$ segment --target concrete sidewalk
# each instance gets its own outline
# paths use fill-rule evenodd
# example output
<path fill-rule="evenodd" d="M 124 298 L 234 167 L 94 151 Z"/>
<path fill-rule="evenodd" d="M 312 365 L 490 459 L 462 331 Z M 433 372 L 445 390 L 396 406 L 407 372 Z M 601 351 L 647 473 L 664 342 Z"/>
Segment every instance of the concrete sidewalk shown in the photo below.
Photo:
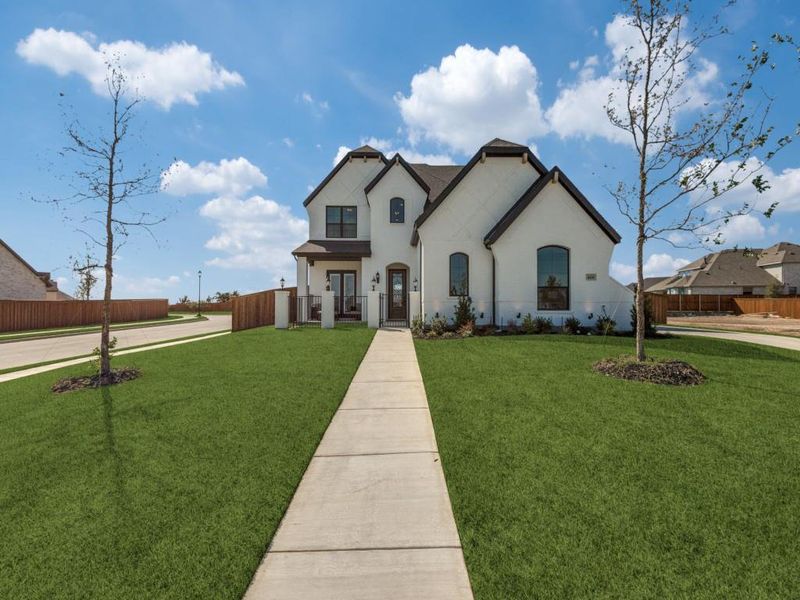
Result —
<path fill-rule="evenodd" d="M 686 335 L 721 339 L 744 342 L 766 346 L 800 351 L 800 338 L 785 336 L 765 334 L 741 331 L 727 331 L 698 328 L 680 327 L 674 327 L 659 325 L 657 331 L 677 335 Z"/>
<path fill-rule="evenodd" d="M 315 453 L 274 538 L 245 595 L 245 600 L 439 600 L 467 600 L 473 598 L 438 454 L 430 415 L 410 331 L 379 329 L 340 406 Z"/>

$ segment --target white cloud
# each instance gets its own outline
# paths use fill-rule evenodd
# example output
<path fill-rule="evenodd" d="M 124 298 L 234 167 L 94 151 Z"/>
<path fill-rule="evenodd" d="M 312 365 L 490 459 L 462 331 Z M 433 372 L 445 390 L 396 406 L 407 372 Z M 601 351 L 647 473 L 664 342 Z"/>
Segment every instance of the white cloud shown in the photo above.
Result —
<path fill-rule="evenodd" d="M 665 253 L 657 253 L 649 255 L 643 266 L 644 277 L 666 276 L 674 274 L 681 268 L 691 261 L 683 258 L 677 258 Z M 610 269 L 611 275 L 615 278 L 623 282 L 628 282 L 636 280 L 636 267 L 634 265 L 612 261 Z"/>
<path fill-rule="evenodd" d="M 310 107 L 315 116 L 320 117 L 329 110 L 329 103 L 325 100 L 319 100 L 315 98 L 308 92 L 302 92 L 299 96 L 299 98 L 302 102 Z"/>
<path fill-rule="evenodd" d="M 115 274 L 113 279 L 114 285 L 117 290 L 129 295 L 149 296 L 155 294 L 161 294 L 169 291 L 179 284 L 181 280 L 179 276 L 173 275 L 164 278 L 147 276 L 139 277 L 130 277 L 123 274 Z"/>
<path fill-rule="evenodd" d="M 346 154 L 353 149 L 346 146 L 339 146 L 337 151 L 333 160 L 333 166 L 337 165 L 346 155 Z"/>
<path fill-rule="evenodd" d="M 764 238 L 766 234 L 766 229 L 759 219 L 752 214 L 746 214 L 731 218 L 727 223 L 721 225 L 717 231 L 720 242 L 729 245 L 760 240 Z"/>
<path fill-rule="evenodd" d="M 224 255 L 213 258 L 207 264 L 227 268 L 258 269 L 280 274 L 288 280 L 294 280 L 295 266 L 291 251 L 306 239 L 308 231 L 308 221 L 293 215 L 289 206 L 256 195 L 245 199 L 230 197 L 218 197 L 207 202 L 200 210 L 200 215 L 215 221 L 220 231 L 205 243 L 206 248 L 220 252 Z"/>
<path fill-rule="evenodd" d="M 180 160 L 173 163 L 161 176 L 161 189 L 170 195 L 183 196 L 194 194 L 214 194 L 239 196 L 248 192 L 254 187 L 264 187 L 267 183 L 267 178 L 260 169 L 242 157 L 234 159 L 222 159 L 219 163 L 201 162 L 194 166 Z"/>
<path fill-rule="evenodd" d="M 453 158 L 447 154 L 439 153 L 423 153 L 411 148 L 403 147 L 390 140 L 372 137 L 361 139 L 361 145 L 367 144 L 389 156 L 399 153 L 405 160 L 411 163 L 422 163 L 440 165 L 454 164 Z"/>
<path fill-rule="evenodd" d="M 516 46 L 504 46 L 496 53 L 489 49 L 478 49 L 467 44 L 457 47 L 454 54 L 443 57 L 439 65 L 413 76 L 410 96 L 398 93 L 395 98 L 408 131 L 412 146 L 423 140 L 439 143 L 455 151 L 470 154 L 495 136 L 523 143 L 534 136 L 546 133 L 548 128 L 543 116 L 537 89 L 539 83 L 537 71 L 530 59 Z"/>
<path fill-rule="evenodd" d="M 615 96 L 614 104 L 620 113 L 624 113 L 624 85 L 620 79 L 626 59 L 642 56 L 644 49 L 638 31 L 630 25 L 628 17 L 618 14 L 605 28 L 605 40 L 609 54 L 607 61 L 608 69 L 603 75 L 595 73 L 601 62 L 597 55 L 589 56 L 584 62 L 575 82 L 563 88 L 555 101 L 545 112 L 550 126 L 561 138 L 582 137 L 588 139 L 599 137 L 618 143 L 633 143 L 630 134 L 612 125 L 607 116 L 605 108 L 609 101 L 609 94 L 613 92 Z M 676 99 L 676 104 L 683 102 L 679 113 L 703 107 L 710 99 L 709 95 L 711 86 L 717 78 L 718 68 L 716 64 L 696 55 L 698 68 L 690 71 L 685 63 L 680 66 L 678 76 L 687 78 L 680 97 Z M 657 65 L 656 69 L 663 69 L 664 65 Z"/>
<path fill-rule="evenodd" d="M 48 67 L 62 77 L 75 72 L 87 80 L 95 93 L 104 96 L 108 93 L 105 81 L 107 73 L 106 62 L 117 61 L 129 79 L 131 87 L 136 88 L 143 97 L 166 109 L 177 103 L 198 104 L 197 94 L 244 84 L 244 80 L 239 73 L 225 69 L 215 61 L 209 53 L 201 51 L 197 46 L 184 42 L 172 43 L 160 48 L 149 48 L 140 42 L 128 40 L 97 44 L 93 35 L 62 30 L 37 28 L 27 37 L 18 42 L 15 52 L 29 63 Z"/>
<path fill-rule="evenodd" d="M 282 141 L 285 146 L 289 148 L 293 148 L 295 144 L 293 140 L 292 139 L 288 137 L 283 137 Z"/>

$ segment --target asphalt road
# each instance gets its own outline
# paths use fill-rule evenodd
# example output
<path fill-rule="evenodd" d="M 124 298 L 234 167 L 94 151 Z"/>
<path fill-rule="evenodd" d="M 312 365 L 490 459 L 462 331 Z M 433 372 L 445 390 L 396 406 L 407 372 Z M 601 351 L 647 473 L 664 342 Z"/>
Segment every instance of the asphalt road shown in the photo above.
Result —
<path fill-rule="evenodd" d="M 93 332 L 86 334 L 11 342 L 0 344 L 0 369 L 12 368 L 49 361 L 70 358 L 90 354 L 95 347 L 99 345 L 100 332 Z M 191 336 L 231 330 L 231 315 L 208 315 L 208 320 L 122 330 L 112 331 L 112 336 L 117 338 L 117 350 L 139 345 L 155 343 Z"/>
<path fill-rule="evenodd" d="M 657 331 L 678 335 L 688 335 L 721 339 L 751 343 L 766 346 L 795 350 L 800 351 L 800 338 L 784 336 L 763 334 L 747 332 L 720 331 L 699 328 L 695 329 L 684 327 L 659 326 Z"/>

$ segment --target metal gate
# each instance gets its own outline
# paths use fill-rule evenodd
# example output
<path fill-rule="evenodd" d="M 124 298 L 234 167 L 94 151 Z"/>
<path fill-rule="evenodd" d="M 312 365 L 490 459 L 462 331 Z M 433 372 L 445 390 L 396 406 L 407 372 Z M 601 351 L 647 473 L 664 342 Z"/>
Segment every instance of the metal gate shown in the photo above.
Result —
<path fill-rule="evenodd" d="M 320 327 L 321 321 L 321 296 L 292 296 L 290 299 L 290 322 L 293 327 L 305 326 Z"/>
<path fill-rule="evenodd" d="M 379 305 L 379 327 L 409 327 L 410 294 L 394 293 L 381 293 Z"/>

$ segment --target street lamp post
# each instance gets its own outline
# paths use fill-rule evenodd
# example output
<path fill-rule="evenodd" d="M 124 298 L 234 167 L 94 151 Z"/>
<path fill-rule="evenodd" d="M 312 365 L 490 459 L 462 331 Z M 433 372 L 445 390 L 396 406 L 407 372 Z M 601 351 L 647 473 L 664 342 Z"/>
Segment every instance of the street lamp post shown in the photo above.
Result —
<path fill-rule="evenodd" d="M 201 315 L 201 288 L 202 270 L 198 270 L 198 295 L 197 312 L 197 316 L 200 317 Z"/>

